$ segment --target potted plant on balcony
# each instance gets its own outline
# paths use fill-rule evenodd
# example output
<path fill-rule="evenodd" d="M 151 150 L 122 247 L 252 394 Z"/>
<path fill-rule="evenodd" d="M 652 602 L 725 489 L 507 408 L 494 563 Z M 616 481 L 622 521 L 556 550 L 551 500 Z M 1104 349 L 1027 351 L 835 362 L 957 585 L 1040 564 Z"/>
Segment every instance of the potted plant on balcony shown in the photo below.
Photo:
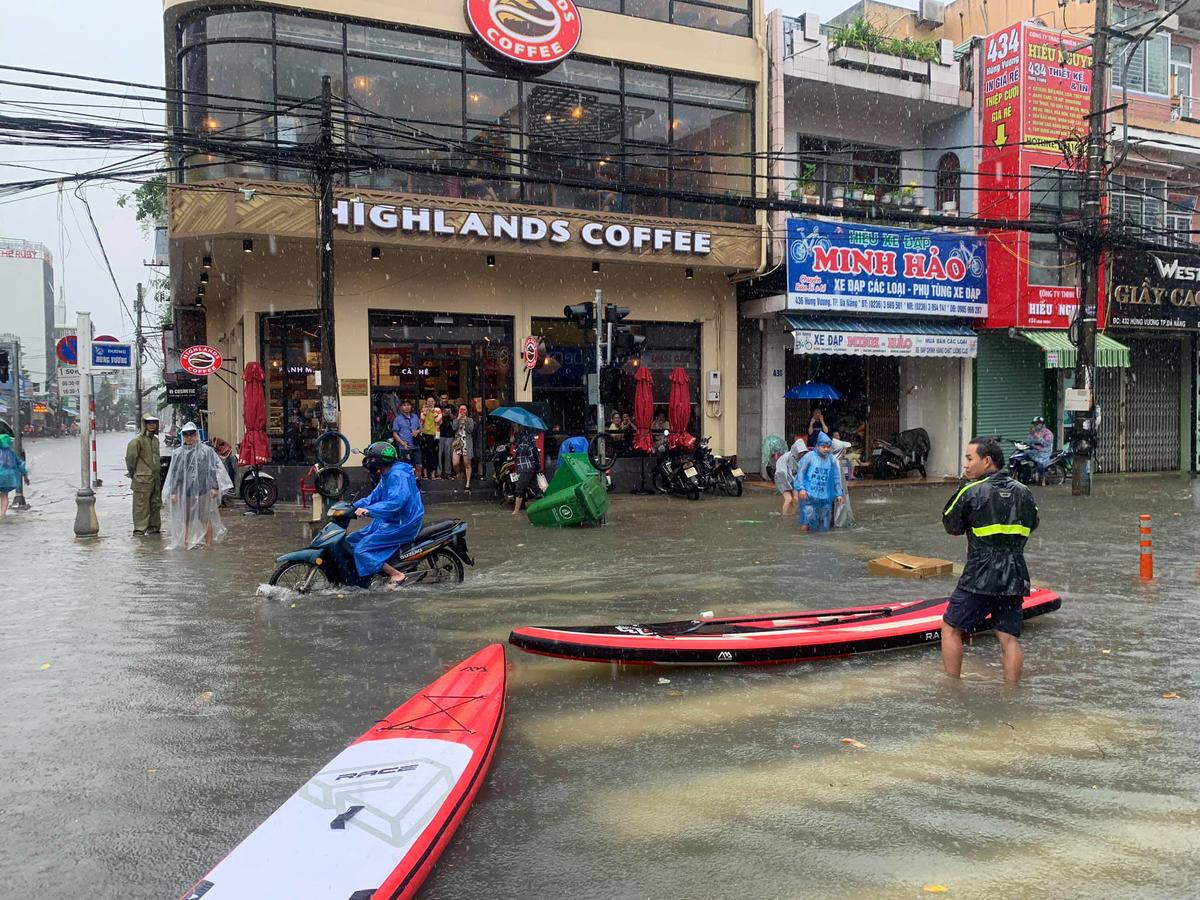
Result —
<path fill-rule="evenodd" d="M 865 17 L 860 17 L 833 31 L 829 37 L 830 63 L 839 66 L 886 73 L 907 79 L 927 80 L 929 76 L 929 64 L 940 61 L 940 52 L 937 42 L 932 40 L 897 39 L 888 36 Z"/>
<path fill-rule="evenodd" d="M 817 167 L 815 163 L 808 162 L 800 164 L 797 180 L 797 186 L 793 190 L 793 197 L 800 199 L 805 203 L 814 204 L 820 203 L 820 196 L 817 184 Z"/>

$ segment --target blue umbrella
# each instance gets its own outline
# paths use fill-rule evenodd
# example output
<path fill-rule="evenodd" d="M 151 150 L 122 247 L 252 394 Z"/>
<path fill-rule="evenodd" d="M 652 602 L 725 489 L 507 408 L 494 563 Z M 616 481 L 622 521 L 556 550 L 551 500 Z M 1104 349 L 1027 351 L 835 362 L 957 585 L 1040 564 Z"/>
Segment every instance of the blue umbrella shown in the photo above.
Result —
<path fill-rule="evenodd" d="M 547 431 L 548 427 L 542 419 L 533 413 L 523 408 L 517 407 L 501 407 L 491 412 L 490 416 L 507 420 L 511 422 L 542 431 Z"/>
<path fill-rule="evenodd" d="M 823 383 L 811 381 L 788 389 L 784 396 L 785 399 L 805 399 L 828 400 L 842 400 L 842 393 L 830 385 Z"/>

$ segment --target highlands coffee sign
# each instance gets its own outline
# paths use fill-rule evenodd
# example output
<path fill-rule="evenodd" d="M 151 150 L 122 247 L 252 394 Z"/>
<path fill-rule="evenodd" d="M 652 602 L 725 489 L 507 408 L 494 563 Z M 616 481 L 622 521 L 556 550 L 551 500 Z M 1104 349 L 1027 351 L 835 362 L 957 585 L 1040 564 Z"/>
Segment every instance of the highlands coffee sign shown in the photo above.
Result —
<path fill-rule="evenodd" d="M 465 8 L 467 21 L 472 30 L 491 52 L 509 60 L 537 66 L 553 66 L 568 57 L 579 42 L 582 30 L 579 13 L 573 0 L 466 0 Z"/>
<path fill-rule="evenodd" d="M 430 206 L 414 206 L 342 200 L 334 204 L 334 224 L 342 228 L 371 228 L 383 232 L 396 232 L 453 240 L 474 239 L 490 245 L 509 244 L 540 245 L 553 247 L 576 244 L 587 248 L 653 254 L 704 257 L 712 252 L 712 232 L 658 226 L 553 218 L 536 215 L 453 210 Z"/>
<path fill-rule="evenodd" d="M 1200 329 L 1200 258 L 1196 254 L 1121 250 L 1114 253 L 1110 293 L 1109 325 L 1117 327 L 1180 329 Z"/>

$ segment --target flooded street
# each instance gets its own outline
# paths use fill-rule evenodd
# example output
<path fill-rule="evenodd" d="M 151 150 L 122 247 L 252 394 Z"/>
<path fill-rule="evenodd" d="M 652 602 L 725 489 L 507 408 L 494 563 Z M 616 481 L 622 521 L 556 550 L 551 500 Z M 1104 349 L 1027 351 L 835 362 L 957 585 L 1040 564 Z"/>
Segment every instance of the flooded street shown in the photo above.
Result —
<path fill-rule="evenodd" d="M 1200 628 L 1200 490 L 1188 477 L 1127 477 L 1098 480 L 1092 499 L 1072 499 L 1068 487 L 1035 489 L 1043 521 L 1027 554 L 1036 584 L 1062 593 L 1062 609 L 1029 623 L 1025 633 L 1026 679 L 1017 690 L 1002 686 L 994 638 L 975 640 L 958 684 L 942 676 L 936 647 L 831 662 L 745 669 L 625 668 L 533 657 L 511 648 L 508 711 L 500 749 L 477 800 L 422 892 L 421 897 L 913 897 L 936 885 L 959 897 L 1180 897 L 1200 895 L 1200 678 L 1196 663 Z M 965 541 L 944 535 L 938 517 L 951 487 L 854 490 L 856 528 L 831 535 L 801 535 L 765 490 L 734 500 L 614 496 L 607 529 L 540 531 L 497 505 L 434 507 L 429 517 L 466 516 L 475 566 L 462 586 L 293 598 L 259 594 L 278 554 L 307 543 L 296 511 L 255 519 L 228 512 L 229 541 L 209 552 L 163 552 L 156 541 L 129 536 L 128 488 L 117 464 L 127 435 L 101 435 L 100 539 L 77 543 L 71 534 L 77 443 L 30 443 L 33 510 L 0 524 L 5 580 L 0 661 L 5 726 L 0 735 L 0 803 L 8 819 L 3 897 L 177 897 L 348 742 L 451 665 L 519 625 L 633 622 L 819 607 L 949 594 L 953 578 L 907 581 L 866 576 L 868 558 L 899 551 L 963 560 Z M 1146 586 L 1137 580 L 1137 513 L 1154 514 L 1157 580 Z"/>

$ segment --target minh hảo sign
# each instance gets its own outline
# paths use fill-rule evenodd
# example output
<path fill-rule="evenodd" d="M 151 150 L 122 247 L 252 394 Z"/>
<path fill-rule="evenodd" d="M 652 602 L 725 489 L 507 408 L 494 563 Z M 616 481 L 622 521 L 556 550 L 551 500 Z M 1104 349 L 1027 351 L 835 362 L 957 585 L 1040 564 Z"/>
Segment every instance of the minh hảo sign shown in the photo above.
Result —
<path fill-rule="evenodd" d="M 552 246 L 579 244 L 589 248 L 706 257 L 712 250 L 712 232 L 669 227 L 596 221 L 579 222 L 564 218 L 553 218 L 536 215 L 453 210 L 432 206 L 416 206 L 381 203 L 369 204 L 362 201 L 341 200 L 334 203 L 334 225 L 343 228 L 360 228 L 369 226 L 383 232 L 400 232 L 417 235 L 477 239 L 490 243 L 545 244 Z"/>
<path fill-rule="evenodd" d="M 886 332 L 847 332 L 811 329 L 799 329 L 792 332 L 794 341 L 793 352 L 798 355 L 813 354 L 880 356 L 974 358 L 977 353 L 977 338 L 972 335 L 901 334 Z"/>
<path fill-rule="evenodd" d="M 513 61 L 540 66 L 550 66 L 560 62 L 570 55 L 580 40 L 582 29 L 579 13 L 573 0 L 466 0 L 465 9 L 467 22 L 472 30 L 491 52 Z"/>
<path fill-rule="evenodd" d="M 1109 294 L 1108 325 L 1116 327 L 1183 329 L 1200 329 L 1200 267 L 1194 255 L 1129 249 L 1114 252 Z"/>
<path fill-rule="evenodd" d="M 788 223 L 787 293 L 789 310 L 840 312 L 848 311 L 880 314 L 982 317 L 987 315 L 986 244 L 982 238 L 928 231 L 920 231 L 792 218 Z"/>

